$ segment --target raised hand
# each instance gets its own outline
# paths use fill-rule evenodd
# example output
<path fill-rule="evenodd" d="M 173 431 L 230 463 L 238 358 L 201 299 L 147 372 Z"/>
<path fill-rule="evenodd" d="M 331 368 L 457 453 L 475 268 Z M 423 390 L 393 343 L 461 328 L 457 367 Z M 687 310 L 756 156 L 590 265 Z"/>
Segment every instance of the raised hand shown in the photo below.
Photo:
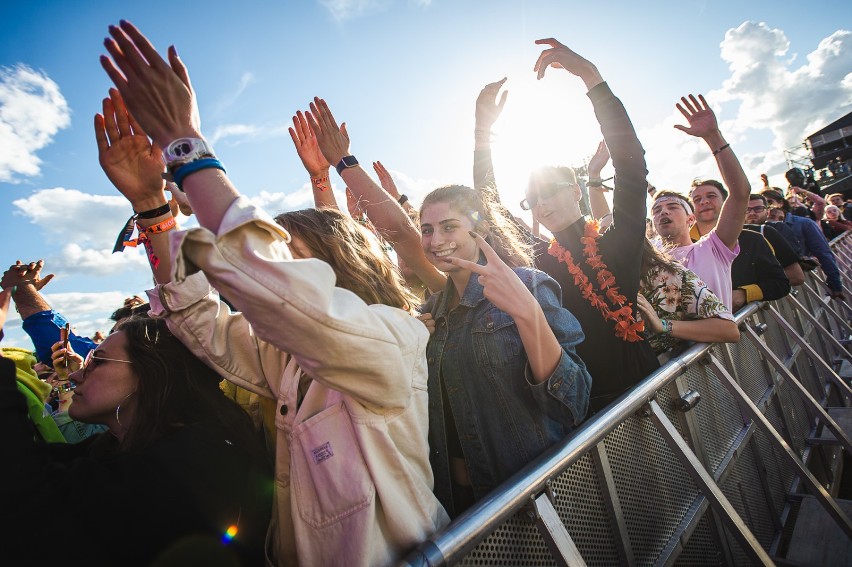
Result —
<path fill-rule="evenodd" d="M 533 69 L 537 74 L 537 80 L 543 78 L 548 67 L 562 68 L 582 79 L 588 90 L 604 81 L 595 65 L 555 39 L 548 38 L 534 41 L 538 45 L 549 45 L 550 49 L 544 49 L 539 56 Z"/>
<path fill-rule="evenodd" d="M 302 111 L 297 111 L 296 115 L 292 117 L 293 123 L 293 127 L 288 128 L 291 137 L 296 148 L 297 153 L 305 168 L 312 178 L 322 177 L 326 176 L 330 165 L 320 149 L 315 135 Z"/>
<path fill-rule="evenodd" d="M 689 127 L 676 124 L 675 128 L 695 137 L 705 138 L 719 135 L 719 128 L 715 114 L 706 102 L 703 95 L 699 94 L 697 100 L 694 95 L 690 94 L 688 99 L 682 96 L 681 102 L 675 104 L 677 108 L 689 123 Z"/>
<path fill-rule="evenodd" d="M 0 282 L 0 286 L 3 290 L 10 289 L 16 286 L 32 284 L 36 291 L 40 291 L 48 283 L 54 278 L 54 274 L 50 274 L 41 279 L 40 272 L 45 262 L 41 260 L 27 264 L 23 264 L 19 259 L 15 264 L 5 271 Z"/>
<path fill-rule="evenodd" d="M 487 265 L 481 265 L 471 261 L 450 256 L 449 261 L 455 265 L 479 275 L 479 282 L 483 287 L 484 296 L 499 309 L 516 318 L 528 311 L 532 302 L 537 304 L 536 300 L 514 271 L 504 262 L 480 234 L 470 231 L 471 236 L 475 238 L 487 261 Z"/>
<path fill-rule="evenodd" d="M 378 161 L 372 163 L 373 168 L 377 175 L 381 185 L 384 190 L 393 197 L 398 200 L 400 197 L 400 193 L 398 190 L 392 177 L 385 167 Z"/>
<path fill-rule="evenodd" d="M 340 128 L 325 101 L 316 96 L 310 104 L 310 112 L 306 113 L 308 123 L 315 136 L 321 151 L 328 163 L 335 165 L 345 156 L 350 155 L 350 142 L 345 123 L 341 123 Z"/>
<path fill-rule="evenodd" d="M 62 381 L 67 381 L 70 374 L 80 369 L 83 363 L 83 358 L 78 354 L 74 352 L 70 344 L 60 340 L 53 344 L 51 348 L 52 353 L 51 357 L 54 369 L 58 377 Z"/>
<path fill-rule="evenodd" d="M 122 20 L 118 26 L 109 26 L 110 37 L 103 42 L 112 59 L 101 55 L 101 64 L 121 94 L 129 111 L 158 145 L 163 147 L 175 139 L 182 137 L 200 137 L 200 120 L 196 101 L 187 70 L 179 58 L 173 45 L 168 48 L 169 64 L 160 56 L 146 37 L 133 24 Z"/>
<path fill-rule="evenodd" d="M 165 170 L 160 146 L 151 143 L 139 124 L 128 112 L 118 90 L 112 88 L 109 92 L 111 97 L 103 99 L 103 113 L 95 115 L 94 122 L 100 165 L 111 182 L 130 202 L 136 211 L 149 210 L 160 206 L 166 202 L 164 191 L 165 183 L 162 174 Z"/>
<path fill-rule="evenodd" d="M 588 168 L 588 174 L 590 179 L 599 179 L 603 168 L 605 167 L 611 156 L 604 140 L 601 140 L 595 153 L 589 163 Z"/>
<path fill-rule="evenodd" d="M 497 94 L 507 79 L 504 77 L 503 79 L 486 85 L 481 91 L 476 101 L 475 120 L 475 126 L 476 130 L 490 131 L 493 125 L 501 114 L 504 106 L 507 99 L 508 91 L 504 90 L 498 102 Z"/>
<path fill-rule="evenodd" d="M 769 181 L 767 174 L 763 173 L 760 176 L 762 182 L 764 187 L 768 187 L 770 186 Z"/>

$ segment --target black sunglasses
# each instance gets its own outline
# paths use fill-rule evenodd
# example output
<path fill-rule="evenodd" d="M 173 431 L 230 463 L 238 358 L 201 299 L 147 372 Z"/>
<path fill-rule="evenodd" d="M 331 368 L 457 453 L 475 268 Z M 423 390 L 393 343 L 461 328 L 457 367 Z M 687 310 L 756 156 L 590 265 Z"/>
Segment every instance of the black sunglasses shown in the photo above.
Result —
<path fill-rule="evenodd" d="M 526 194 L 526 198 L 520 202 L 520 207 L 524 210 L 530 210 L 536 206 L 539 200 L 546 200 L 552 197 L 561 189 L 575 185 L 574 183 L 568 182 L 551 182 L 547 183 L 541 183 L 536 185 L 536 190 Z"/>

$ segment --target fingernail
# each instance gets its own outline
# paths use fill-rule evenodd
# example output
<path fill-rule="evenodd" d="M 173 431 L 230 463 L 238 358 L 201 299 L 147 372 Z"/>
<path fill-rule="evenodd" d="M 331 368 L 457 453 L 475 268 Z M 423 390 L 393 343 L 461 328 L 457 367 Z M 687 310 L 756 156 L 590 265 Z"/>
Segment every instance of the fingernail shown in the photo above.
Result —
<path fill-rule="evenodd" d="M 474 238 L 475 238 L 479 235 L 474 231 L 468 231 L 469 235 Z"/>

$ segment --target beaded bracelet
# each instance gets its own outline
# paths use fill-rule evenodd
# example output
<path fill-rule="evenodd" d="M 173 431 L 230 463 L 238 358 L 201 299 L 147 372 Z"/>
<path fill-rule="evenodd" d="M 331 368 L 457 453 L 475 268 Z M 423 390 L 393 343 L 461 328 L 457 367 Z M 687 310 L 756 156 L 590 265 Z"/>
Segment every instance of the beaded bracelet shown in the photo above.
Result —
<path fill-rule="evenodd" d="M 326 191 L 328 188 L 329 176 L 326 176 L 314 178 L 315 177 L 311 177 L 311 182 L 315 187 L 321 191 Z"/>
<path fill-rule="evenodd" d="M 730 147 L 730 143 L 727 143 L 722 146 L 716 150 L 712 152 L 712 155 L 715 156 L 719 154 L 721 152 Z"/>
<path fill-rule="evenodd" d="M 182 184 L 185 178 L 189 175 L 204 169 L 213 168 L 219 169 L 226 173 L 224 166 L 219 160 L 214 157 L 204 158 L 187 163 L 177 168 L 172 174 L 173 180 L 180 190 L 183 191 Z"/>

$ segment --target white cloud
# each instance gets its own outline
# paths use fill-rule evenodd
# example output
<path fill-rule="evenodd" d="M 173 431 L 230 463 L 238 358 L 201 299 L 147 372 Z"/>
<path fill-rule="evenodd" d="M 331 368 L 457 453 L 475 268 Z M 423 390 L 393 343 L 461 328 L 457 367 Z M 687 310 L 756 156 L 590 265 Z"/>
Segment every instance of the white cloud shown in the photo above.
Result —
<path fill-rule="evenodd" d="M 79 244 L 94 244 L 104 247 L 113 245 L 119 232 L 132 213 L 132 209 L 125 198 L 118 195 L 114 196 L 94 195 L 75 190 L 58 187 L 36 191 L 28 197 L 16 200 L 12 203 L 18 210 L 14 213 L 28 218 L 30 222 L 37 225 L 48 234 L 58 237 L 65 241 L 70 235 L 74 235 L 74 241 Z"/>
<path fill-rule="evenodd" d="M 216 127 L 210 139 L 210 143 L 215 144 L 221 141 L 230 146 L 236 146 L 249 141 L 267 139 L 281 136 L 287 133 L 287 126 L 275 125 L 231 124 L 226 124 Z"/>
<path fill-rule="evenodd" d="M 20 64 L 13 67 L 0 67 L 0 146 L 3 150 L 0 154 L 0 182 L 15 182 L 19 176 L 32 176 L 40 174 L 41 159 L 35 153 L 49 144 L 56 133 L 70 124 L 70 110 L 56 83 L 42 72 L 36 71 L 25 65 Z"/>
<path fill-rule="evenodd" d="M 271 215 L 275 216 L 283 212 L 313 207 L 314 203 L 312 190 L 310 186 L 306 184 L 298 190 L 290 193 L 261 191 L 258 195 L 250 197 L 251 202 Z M 345 200 L 341 202 L 338 197 L 338 202 L 341 206 L 345 205 Z"/>
<path fill-rule="evenodd" d="M 125 198 L 121 196 L 90 195 L 74 189 L 53 188 L 38 190 L 28 197 L 12 201 L 17 210 L 15 214 L 26 217 L 54 241 L 53 250 L 60 249 L 58 253 L 46 259 L 46 270 L 62 275 L 71 274 L 84 274 L 92 276 L 116 275 L 138 270 L 145 275 L 149 270 L 147 260 L 142 249 L 127 248 L 124 252 L 112 254 L 113 247 L 132 210 Z M 191 223 L 187 217 L 179 216 L 178 221 L 182 228 Z M 68 242 L 69 235 L 73 235 L 73 242 Z"/>
<path fill-rule="evenodd" d="M 852 106 L 852 32 L 839 30 L 822 40 L 815 50 L 806 55 L 806 63 L 794 66 L 799 57 L 788 54 L 791 45 L 783 30 L 769 28 L 766 23 L 747 22 L 727 31 L 720 45 L 720 56 L 728 65 L 731 74 L 718 88 L 704 94 L 720 120 L 722 131 L 735 150 L 753 186 L 759 183 L 759 174 L 776 175 L 784 187 L 783 173 L 787 168 L 784 151 L 802 143 L 805 137 L 848 112 Z M 659 187 L 685 191 L 694 177 L 710 176 L 718 177 L 718 170 L 705 144 L 671 128 L 674 123 L 685 124 L 684 119 L 676 110 L 663 123 L 639 133 L 648 155 L 650 181 Z M 771 147 L 756 147 L 749 138 L 766 131 L 772 136 Z"/>

